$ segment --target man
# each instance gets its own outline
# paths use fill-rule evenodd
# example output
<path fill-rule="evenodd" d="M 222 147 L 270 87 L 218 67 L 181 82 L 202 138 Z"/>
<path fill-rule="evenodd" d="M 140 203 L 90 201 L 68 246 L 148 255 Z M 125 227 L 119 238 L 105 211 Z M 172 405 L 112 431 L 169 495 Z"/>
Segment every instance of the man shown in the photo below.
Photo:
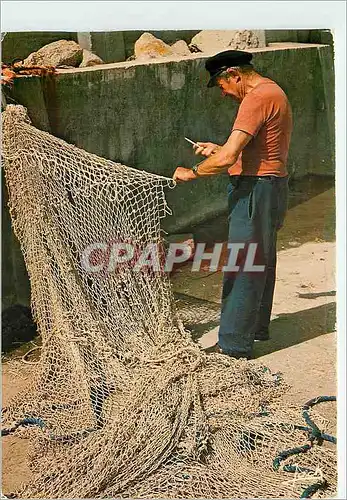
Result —
<path fill-rule="evenodd" d="M 208 87 L 219 86 L 223 96 L 229 96 L 238 101 L 240 105 L 230 136 L 223 146 L 211 143 L 199 142 L 195 152 L 208 158 L 190 169 L 178 167 L 172 177 L 178 182 L 186 182 L 202 177 L 228 172 L 230 181 L 228 188 L 229 216 L 229 244 L 242 244 L 244 248 L 237 263 L 240 267 L 238 272 L 225 272 L 223 285 L 221 319 L 217 344 L 210 351 L 223 353 L 236 358 L 251 358 L 254 340 L 267 340 L 269 336 L 269 327 L 275 283 L 277 230 L 282 226 L 287 207 L 288 177 L 286 165 L 292 128 L 292 117 L 290 105 L 284 92 L 276 83 L 256 72 L 251 64 L 252 53 L 230 50 L 218 54 L 208 59 L 205 66 L 210 75 Z M 242 265 L 245 260 L 246 250 L 251 242 L 257 245 L 257 264 L 265 266 L 263 272 L 253 273 L 243 270 Z"/>

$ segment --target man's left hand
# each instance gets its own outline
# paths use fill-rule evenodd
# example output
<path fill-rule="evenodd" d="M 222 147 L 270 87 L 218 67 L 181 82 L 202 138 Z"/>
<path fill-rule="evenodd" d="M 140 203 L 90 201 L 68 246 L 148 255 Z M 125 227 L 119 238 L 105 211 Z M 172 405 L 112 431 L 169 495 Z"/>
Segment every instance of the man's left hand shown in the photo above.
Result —
<path fill-rule="evenodd" d="M 173 176 L 173 180 L 179 183 L 182 182 L 187 182 L 196 179 L 197 177 L 194 172 L 190 169 L 182 167 L 177 167 L 175 171 Z"/>

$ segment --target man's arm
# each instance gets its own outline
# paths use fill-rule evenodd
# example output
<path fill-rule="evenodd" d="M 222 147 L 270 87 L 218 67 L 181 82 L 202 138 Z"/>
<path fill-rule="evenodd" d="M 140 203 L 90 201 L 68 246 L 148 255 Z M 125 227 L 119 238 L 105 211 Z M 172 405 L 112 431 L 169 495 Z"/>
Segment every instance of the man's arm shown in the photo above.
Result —
<path fill-rule="evenodd" d="M 182 167 L 177 167 L 173 177 L 173 179 L 179 182 L 184 182 L 192 180 L 198 177 L 217 175 L 228 170 L 233 164 L 235 164 L 241 152 L 253 137 L 253 136 L 241 130 L 234 130 L 231 134 L 226 143 L 217 151 L 205 160 L 200 163 L 197 170 L 197 175 L 190 169 Z"/>
<path fill-rule="evenodd" d="M 198 177 L 216 175 L 226 171 L 233 165 L 235 164 L 241 152 L 253 137 L 252 135 L 240 130 L 234 130 L 231 134 L 226 143 L 215 153 L 201 163 L 197 169 Z"/>

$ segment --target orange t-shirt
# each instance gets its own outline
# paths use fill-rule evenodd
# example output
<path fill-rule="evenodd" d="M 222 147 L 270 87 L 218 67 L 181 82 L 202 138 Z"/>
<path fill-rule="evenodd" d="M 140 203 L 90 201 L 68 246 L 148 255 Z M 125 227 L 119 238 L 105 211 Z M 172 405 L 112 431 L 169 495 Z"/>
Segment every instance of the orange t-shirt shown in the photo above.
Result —
<path fill-rule="evenodd" d="M 282 177 L 288 175 L 286 165 L 292 129 L 292 114 L 290 105 L 284 91 L 272 80 L 266 79 L 247 94 L 241 102 L 232 130 L 240 130 L 254 136 L 243 150 L 238 160 L 227 172 L 231 175 L 250 175 L 254 176 L 271 175 Z"/>

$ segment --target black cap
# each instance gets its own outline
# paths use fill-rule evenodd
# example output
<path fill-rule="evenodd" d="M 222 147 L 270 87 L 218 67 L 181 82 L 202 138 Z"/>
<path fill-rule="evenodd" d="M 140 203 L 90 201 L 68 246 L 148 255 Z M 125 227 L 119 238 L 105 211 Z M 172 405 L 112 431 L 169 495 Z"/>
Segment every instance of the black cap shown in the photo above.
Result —
<path fill-rule="evenodd" d="M 228 68 L 237 66 L 241 66 L 249 64 L 252 59 L 252 54 L 249 52 L 233 50 L 229 50 L 217 54 L 209 58 L 205 63 L 205 68 L 210 74 L 210 79 L 207 86 L 210 87 L 214 86 L 216 83 L 216 79 L 218 75 Z"/>

